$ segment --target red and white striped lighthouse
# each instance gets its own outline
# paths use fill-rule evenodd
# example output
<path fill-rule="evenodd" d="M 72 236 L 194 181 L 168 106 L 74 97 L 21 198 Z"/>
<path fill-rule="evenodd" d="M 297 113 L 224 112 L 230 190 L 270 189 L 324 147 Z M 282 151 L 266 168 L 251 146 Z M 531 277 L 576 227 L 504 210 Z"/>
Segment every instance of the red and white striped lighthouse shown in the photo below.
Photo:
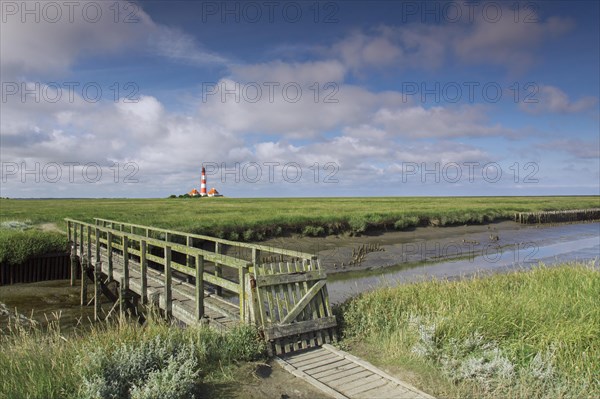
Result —
<path fill-rule="evenodd" d="M 207 196 L 206 179 L 205 169 L 206 168 L 202 167 L 201 179 L 201 183 L 200 196 L 205 197 L 203 196 Z"/>

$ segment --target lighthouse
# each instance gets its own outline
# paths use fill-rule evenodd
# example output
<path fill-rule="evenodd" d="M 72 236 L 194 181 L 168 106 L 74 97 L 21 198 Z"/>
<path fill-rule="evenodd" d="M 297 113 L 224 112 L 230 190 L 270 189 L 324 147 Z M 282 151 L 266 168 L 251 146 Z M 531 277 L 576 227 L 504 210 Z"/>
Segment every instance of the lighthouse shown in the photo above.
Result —
<path fill-rule="evenodd" d="M 201 179 L 201 183 L 200 196 L 204 197 L 208 195 L 207 193 L 206 182 L 206 178 L 205 169 L 206 168 L 202 167 Z"/>

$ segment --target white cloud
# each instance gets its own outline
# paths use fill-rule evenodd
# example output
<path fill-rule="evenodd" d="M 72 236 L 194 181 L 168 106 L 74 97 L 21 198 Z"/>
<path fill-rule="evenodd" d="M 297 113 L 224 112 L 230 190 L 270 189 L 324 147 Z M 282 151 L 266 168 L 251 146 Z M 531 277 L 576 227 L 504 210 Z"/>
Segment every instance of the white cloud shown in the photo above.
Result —
<path fill-rule="evenodd" d="M 598 101 L 597 97 L 586 96 L 576 101 L 571 101 L 566 93 L 557 87 L 549 85 L 540 85 L 537 92 L 533 97 L 531 102 L 522 101 L 519 105 L 522 110 L 532 114 L 551 113 L 576 113 L 584 111 L 594 106 Z"/>
<path fill-rule="evenodd" d="M 412 106 L 403 108 L 383 108 L 377 111 L 373 119 L 376 124 L 383 126 L 388 134 L 395 136 L 418 138 L 466 137 L 495 136 L 506 136 L 515 135 L 512 131 L 497 124 L 489 126 L 484 107 L 476 106 L 444 107 L 440 106 L 432 107 L 427 109 L 421 106 Z"/>
<path fill-rule="evenodd" d="M 230 69 L 232 73 L 232 79 L 242 82 L 276 82 L 282 85 L 287 83 L 294 82 L 304 85 L 309 85 L 316 82 L 323 86 L 329 82 L 343 82 L 346 71 L 345 66 L 340 62 L 336 60 L 313 61 L 305 62 L 295 62 L 289 63 L 278 60 L 266 63 L 245 65 L 232 65 Z"/>
<path fill-rule="evenodd" d="M 61 17 L 55 22 L 50 22 L 55 15 L 46 10 L 45 2 L 36 2 L 26 6 L 25 2 L 15 2 L 18 12 L 13 15 L 3 15 L 6 21 L 0 24 L 2 56 L 0 63 L 3 80 L 24 79 L 31 79 L 32 75 L 55 78 L 57 74 L 67 74 L 76 62 L 93 57 L 121 53 L 125 51 L 136 52 L 148 52 L 177 61 L 201 65 L 228 62 L 225 58 L 206 50 L 191 36 L 179 30 L 156 24 L 146 12 L 139 6 L 132 10 L 130 1 L 124 0 L 108 2 L 84 1 L 70 3 L 74 8 L 70 14 L 68 3 L 54 2 L 61 11 Z M 34 14 L 22 16 L 22 7 L 38 8 L 38 23 Z M 123 22 L 132 11 L 134 19 L 132 23 Z M 116 9 L 122 10 L 119 15 L 115 16 Z"/>

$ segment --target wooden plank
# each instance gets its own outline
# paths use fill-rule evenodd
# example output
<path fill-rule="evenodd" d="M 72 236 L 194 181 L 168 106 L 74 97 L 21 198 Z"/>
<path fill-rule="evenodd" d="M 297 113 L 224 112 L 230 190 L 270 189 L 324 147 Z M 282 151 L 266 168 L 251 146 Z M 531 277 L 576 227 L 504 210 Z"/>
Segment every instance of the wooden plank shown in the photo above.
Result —
<path fill-rule="evenodd" d="M 326 385 L 313 378 L 300 370 L 299 370 L 288 364 L 288 363 L 277 357 L 274 359 L 285 369 L 289 372 L 298 377 L 308 382 L 312 385 L 324 392 L 330 396 L 335 399 L 348 399 L 348 397 Z"/>
<path fill-rule="evenodd" d="M 296 303 L 294 307 L 286 316 L 281 322 L 281 324 L 287 324 L 295 320 L 300 313 L 305 308 L 315 295 L 317 295 L 322 287 L 326 285 L 326 281 L 320 280 L 312 286 L 304 296 Z"/>
<path fill-rule="evenodd" d="M 314 358 L 322 356 L 328 352 L 326 349 L 319 348 L 297 353 L 281 357 L 291 364 L 298 361 Z"/>
<path fill-rule="evenodd" d="M 123 279 L 124 285 L 123 287 L 126 291 L 129 287 L 129 256 L 128 251 L 129 243 L 127 235 L 122 237 L 123 247 Z"/>
<path fill-rule="evenodd" d="M 366 392 L 385 385 L 390 381 L 376 374 L 373 374 L 372 377 L 366 378 L 364 381 L 356 382 L 356 387 L 349 389 L 344 387 L 344 390 L 348 395 L 352 397 L 363 392 Z M 405 398 L 407 396 L 402 396 Z"/>
<path fill-rule="evenodd" d="M 341 363 L 335 367 L 320 371 L 315 373 L 313 369 L 309 374 L 323 382 L 327 383 L 332 380 L 339 378 L 340 373 L 347 372 L 356 373 L 365 369 L 356 364 L 347 360 L 348 359 L 343 359 Z"/>
<path fill-rule="evenodd" d="M 357 399 L 370 399 L 374 398 L 389 399 L 394 399 L 400 397 L 412 397 L 412 393 L 403 389 L 403 388 L 396 384 L 390 381 L 386 380 L 386 384 L 372 388 L 372 389 L 358 393 L 354 395 Z"/>
<path fill-rule="evenodd" d="M 361 387 L 373 381 L 382 380 L 385 382 L 379 386 L 385 385 L 391 381 L 384 378 L 378 374 L 370 372 L 372 373 L 359 377 L 349 381 L 344 381 L 344 386 L 343 391 L 347 393 L 351 391 Z M 367 373 L 371 371 L 366 369 L 362 368 L 363 371 Z M 338 383 L 335 380 L 334 383 Z"/>
<path fill-rule="evenodd" d="M 327 278 L 326 274 L 321 271 L 309 271 L 307 272 L 294 272 L 282 274 L 277 274 L 262 276 L 257 281 L 257 286 L 260 287 L 274 285 L 286 284 L 298 282 L 302 282 L 316 280 L 323 280 Z"/>
<path fill-rule="evenodd" d="M 99 322 L 100 316 L 101 306 L 100 297 L 101 289 L 100 291 L 101 266 L 101 262 L 97 261 L 95 265 L 94 272 L 94 320 Z"/>
<path fill-rule="evenodd" d="M 337 379 L 331 381 L 327 384 L 336 388 L 344 387 L 344 392 L 347 387 L 351 383 L 359 384 L 363 384 L 368 382 L 374 377 L 378 379 L 383 378 L 380 376 L 375 374 L 369 370 L 364 369 L 356 373 L 350 374 L 350 372 L 344 375 Z"/>
<path fill-rule="evenodd" d="M 196 255 L 196 274 L 195 289 L 196 317 L 199 322 L 204 314 L 204 282 L 203 278 L 204 272 L 204 259 L 202 255 Z"/>
<path fill-rule="evenodd" d="M 287 309 L 286 316 L 290 312 L 291 308 L 296 302 L 300 295 L 297 294 L 297 287 L 298 283 L 291 284 L 286 285 L 288 293 L 289 300 L 288 304 L 291 307 Z M 292 344 L 293 350 L 300 350 L 300 345 L 296 339 Z M 292 269 L 292 265 L 288 262 L 284 265 L 286 266 L 285 270 L 289 272 L 296 269 Z"/>
<path fill-rule="evenodd" d="M 272 311 L 273 311 L 271 319 L 273 323 L 279 323 L 281 319 L 281 302 L 279 298 L 278 291 L 279 286 L 272 286 L 268 287 L 265 287 L 265 289 L 270 289 L 270 293 L 272 298 Z M 284 353 L 285 345 L 282 348 L 282 342 L 283 340 L 279 339 L 274 342 L 276 354 Z M 268 268 L 269 272 L 273 275 L 278 271 L 275 263 L 269 263 Z"/>
<path fill-rule="evenodd" d="M 235 283 L 223 278 L 217 277 L 208 273 L 204 273 L 204 281 L 212 284 L 218 287 L 224 288 L 232 292 L 239 294 L 239 285 Z"/>
<path fill-rule="evenodd" d="M 305 372 L 309 373 L 311 369 L 314 369 L 325 366 L 331 367 L 335 367 L 336 366 L 331 366 L 329 365 L 335 364 L 341 360 L 339 357 L 335 357 L 331 358 L 330 357 L 323 359 L 312 362 L 310 364 L 306 364 L 300 367 L 295 367 Z"/>
<path fill-rule="evenodd" d="M 325 353 L 320 356 L 316 358 L 304 359 L 298 361 L 294 361 L 288 360 L 288 362 L 298 368 L 320 361 L 328 359 L 341 359 L 337 355 L 330 352 L 329 353 Z"/>
<path fill-rule="evenodd" d="M 113 247 L 112 249 L 113 241 L 113 236 L 111 232 L 107 232 L 107 245 L 108 267 L 108 273 L 107 271 L 109 281 L 113 281 Z"/>
<path fill-rule="evenodd" d="M 165 265 L 164 276 L 164 290 L 165 312 L 168 318 L 172 315 L 172 283 L 171 260 L 171 249 L 168 245 L 165 249 L 165 260 L 164 267 Z"/>
<path fill-rule="evenodd" d="M 269 326 L 264 328 L 265 336 L 269 339 L 275 339 L 287 336 L 299 334 L 308 331 L 312 331 L 329 328 L 336 326 L 336 319 L 332 315 L 331 317 L 314 320 L 303 321 L 290 324 Z"/>
<path fill-rule="evenodd" d="M 147 304 L 148 295 L 147 264 L 146 256 L 147 248 L 146 240 L 142 240 L 140 244 L 140 265 L 141 293 L 140 293 L 143 304 Z"/>
<path fill-rule="evenodd" d="M 323 348 L 338 354 L 343 357 L 358 364 L 367 369 L 372 371 L 410 391 L 415 392 L 423 399 L 435 399 L 435 398 L 421 391 L 407 383 L 400 380 L 388 374 L 374 366 L 370 363 L 363 360 L 353 355 L 347 353 L 332 346 L 328 344 L 324 344 Z"/>

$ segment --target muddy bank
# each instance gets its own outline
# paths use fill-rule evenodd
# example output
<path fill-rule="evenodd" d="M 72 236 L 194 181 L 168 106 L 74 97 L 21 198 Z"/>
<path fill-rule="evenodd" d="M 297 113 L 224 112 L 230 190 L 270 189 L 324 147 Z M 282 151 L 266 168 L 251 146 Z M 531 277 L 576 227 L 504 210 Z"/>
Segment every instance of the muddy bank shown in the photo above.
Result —
<path fill-rule="evenodd" d="M 340 235 L 321 238 L 299 237 L 277 238 L 263 242 L 263 244 L 317 254 L 321 263 L 329 274 L 384 268 L 388 267 L 463 258 L 473 258 L 479 256 L 492 256 L 498 252 L 533 250 L 542 244 L 560 240 L 563 232 L 554 225 L 524 225 L 510 221 L 504 221 L 485 225 L 471 225 L 448 227 L 419 227 L 409 231 L 396 231 L 382 232 L 351 237 Z M 588 224 L 584 229 L 590 230 L 590 236 L 597 235 L 597 224 Z"/>
<path fill-rule="evenodd" d="M 78 327 L 91 325 L 93 318 L 93 306 L 80 307 L 80 287 L 78 283 L 75 287 L 70 286 L 69 280 L 56 280 L 26 284 L 18 284 L 7 286 L 0 286 L 0 300 L 14 316 L 15 312 L 35 321 L 39 327 L 45 328 L 50 323 L 54 323 L 58 320 L 62 332 L 69 332 Z M 8 325 L 10 315 L 4 314 L 0 316 L 0 331 L 5 329 Z"/>

